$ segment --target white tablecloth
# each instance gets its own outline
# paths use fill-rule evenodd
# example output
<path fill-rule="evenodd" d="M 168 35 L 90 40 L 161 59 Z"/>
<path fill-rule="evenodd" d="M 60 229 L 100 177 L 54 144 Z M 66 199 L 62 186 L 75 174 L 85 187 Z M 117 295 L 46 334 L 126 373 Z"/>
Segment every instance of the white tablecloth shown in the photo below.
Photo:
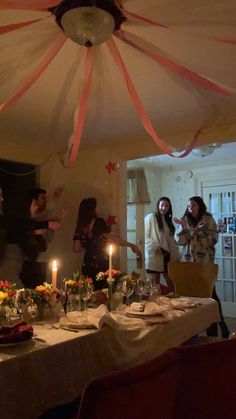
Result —
<path fill-rule="evenodd" d="M 76 332 L 53 328 L 51 324 L 34 325 L 34 330 L 38 339 L 30 343 L 26 343 L 14 348 L 0 348 L 0 398 L 1 418 L 6 419 L 35 419 L 50 408 L 57 405 L 67 403 L 80 395 L 83 388 L 90 380 L 100 375 L 118 368 L 135 365 L 149 360 L 180 344 L 204 330 L 215 321 L 219 321 L 218 305 L 213 299 L 201 299 L 201 305 L 185 312 L 182 317 L 174 319 L 167 324 L 147 326 L 140 319 L 130 319 L 118 313 L 118 320 L 123 327 L 114 329 L 106 326 L 99 330 L 83 330 Z"/>

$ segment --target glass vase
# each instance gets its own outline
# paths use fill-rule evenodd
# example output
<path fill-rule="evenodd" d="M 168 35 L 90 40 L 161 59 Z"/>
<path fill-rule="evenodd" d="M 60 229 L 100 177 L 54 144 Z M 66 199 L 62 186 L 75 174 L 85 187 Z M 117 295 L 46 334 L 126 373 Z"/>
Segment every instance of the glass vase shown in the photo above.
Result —
<path fill-rule="evenodd" d="M 81 298 L 79 294 L 68 294 L 67 298 L 66 309 L 66 313 L 76 311 L 81 311 L 82 307 L 81 306 Z"/>
<path fill-rule="evenodd" d="M 10 310 L 9 306 L 1 304 L 0 305 L 0 326 L 8 326 L 10 321 Z"/>

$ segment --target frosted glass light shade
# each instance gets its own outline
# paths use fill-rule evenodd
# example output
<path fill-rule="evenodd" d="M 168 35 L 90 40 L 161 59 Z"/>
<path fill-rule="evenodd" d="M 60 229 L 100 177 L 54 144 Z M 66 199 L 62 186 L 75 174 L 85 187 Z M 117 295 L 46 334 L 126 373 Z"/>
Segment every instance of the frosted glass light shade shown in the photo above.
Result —
<path fill-rule="evenodd" d="M 199 157 L 205 157 L 210 155 L 217 149 L 221 147 L 221 144 L 219 143 L 211 143 L 211 144 L 199 146 L 200 147 L 196 147 L 192 150 L 192 154 Z"/>
<path fill-rule="evenodd" d="M 115 26 L 115 21 L 112 15 L 106 11 L 102 9 L 95 7 L 78 7 L 80 8 L 75 8 L 68 11 L 62 16 L 61 23 L 64 30 L 68 37 L 72 40 L 78 44 L 88 47 L 94 46 L 102 43 L 110 37 L 114 30 Z"/>

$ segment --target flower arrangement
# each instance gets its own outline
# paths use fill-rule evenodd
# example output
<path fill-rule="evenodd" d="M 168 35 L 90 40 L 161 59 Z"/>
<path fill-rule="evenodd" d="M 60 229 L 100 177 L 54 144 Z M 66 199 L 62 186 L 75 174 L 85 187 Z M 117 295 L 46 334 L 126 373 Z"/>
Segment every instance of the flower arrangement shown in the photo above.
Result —
<path fill-rule="evenodd" d="M 52 289 L 52 285 L 47 283 L 48 282 L 44 282 L 43 285 L 39 285 L 34 289 L 26 289 L 26 299 L 33 304 L 37 305 L 38 316 L 40 317 L 44 317 L 46 312 L 47 311 L 54 310 L 55 308 L 59 309 L 62 307 L 60 303 L 61 303 L 61 295 L 57 289 Z"/>
<path fill-rule="evenodd" d="M 82 297 L 84 293 L 94 290 L 93 289 L 93 283 L 92 279 L 82 275 L 80 275 L 79 271 L 72 273 L 73 278 L 69 279 L 71 278 L 65 280 L 65 285 L 66 293 L 69 294 L 81 295 Z"/>
<path fill-rule="evenodd" d="M 111 271 L 112 277 L 113 278 L 115 283 L 119 281 L 119 280 L 130 281 L 133 285 L 136 284 L 137 281 L 140 276 L 139 274 L 138 274 L 134 271 L 129 274 L 125 273 L 120 272 L 122 271 L 112 269 Z M 99 272 L 96 277 L 97 282 L 98 281 L 107 280 L 109 276 L 109 270 L 108 270 L 104 272 Z"/>
<path fill-rule="evenodd" d="M 96 277 L 96 280 L 99 281 L 107 281 L 107 280 L 109 277 L 109 270 L 108 270 L 104 272 L 99 272 Z M 111 271 L 111 275 L 113 279 L 115 282 L 122 278 L 123 275 L 126 275 L 124 274 L 122 274 L 121 271 L 113 269 Z"/>
<path fill-rule="evenodd" d="M 15 302 L 16 292 L 16 286 L 15 284 L 8 281 L 6 281 L 0 280 L 0 305 L 7 305 L 11 307 L 13 307 Z"/>

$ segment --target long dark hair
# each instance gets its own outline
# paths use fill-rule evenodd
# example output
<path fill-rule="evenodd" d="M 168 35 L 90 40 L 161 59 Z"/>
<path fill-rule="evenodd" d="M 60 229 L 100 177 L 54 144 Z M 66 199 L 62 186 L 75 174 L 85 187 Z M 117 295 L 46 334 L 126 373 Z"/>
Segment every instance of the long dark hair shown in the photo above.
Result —
<path fill-rule="evenodd" d="M 210 215 L 210 214 L 207 210 L 206 204 L 204 203 L 203 199 L 199 196 L 194 196 L 190 198 L 189 197 L 189 201 L 194 201 L 199 206 L 199 210 L 198 215 L 195 219 L 189 211 L 187 206 L 187 208 L 184 214 L 185 218 L 186 217 L 189 224 L 194 226 L 195 228 L 196 226 L 202 217 L 202 216 L 206 214 Z"/>
<path fill-rule="evenodd" d="M 158 225 L 160 231 L 164 231 L 162 216 L 160 212 L 159 207 L 161 201 L 166 201 L 169 205 L 169 209 L 164 216 L 166 222 L 170 230 L 172 236 L 174 235 L 175 231 L 175 227 L 172 221 L 173 212 L 172 209 L 172 205 L 170 199 L 167 197 L 160 197 L 158 201 L 156 207 L 156 217 Z"/>
<path fill-rule="evenodd" d="M 96 211 L 97 203 L 96 199 L 92 197 L 92 198 L 83 199 L 80 204 L 78 212 L 76 228 L 75 230 L 75 234 L 79 234 L 86 233 L 87 230 L 89 225 L 92 221 L 94 219 L 97 217 Z"/>

